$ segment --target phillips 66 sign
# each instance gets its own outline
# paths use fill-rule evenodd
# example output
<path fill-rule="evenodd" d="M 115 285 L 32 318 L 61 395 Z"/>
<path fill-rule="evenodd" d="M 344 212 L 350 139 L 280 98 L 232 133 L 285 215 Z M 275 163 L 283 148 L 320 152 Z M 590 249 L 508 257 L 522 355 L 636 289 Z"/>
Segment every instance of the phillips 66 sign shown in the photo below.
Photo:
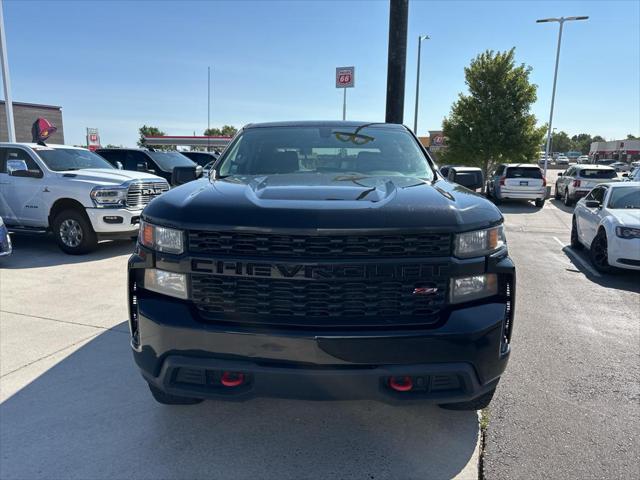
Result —
<path fill-rule="evenodd" d="M 354 87 L 354 76 L 355 68 L 352 66 L 348 67 L 340 67 L 336 68 L 336 88 L 350 88 Z"/>

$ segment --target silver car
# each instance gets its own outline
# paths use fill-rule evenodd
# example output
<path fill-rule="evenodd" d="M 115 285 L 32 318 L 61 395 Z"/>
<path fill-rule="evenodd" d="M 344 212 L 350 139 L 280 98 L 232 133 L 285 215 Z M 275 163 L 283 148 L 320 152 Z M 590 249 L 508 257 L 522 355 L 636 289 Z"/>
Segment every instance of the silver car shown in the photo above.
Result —
<path fill-rule="evenodd" d="M 495 171 L 491 173 L 486 186 L 487 196 L 497 203 L 505 199 L 516 200 L 534 201 L 537 207 L 543 207 L 546 196 L 546 181 L 543 176 L 542 171 L 538 166 L 531 164 L 499 164 Z"/>
<path fill-rule="evenodd" d="M 617 181 L 618 177 L 616 171 L 612 168 L 608 166 L 596 165 L 575 165 L 566 170 L 564 173 L 559 173 L 555 186 L 555 192 L 554 197 L 558 200 L 562 199 L 566 206 L 572 206 L 576 201 L 585 196 L 596 186 L 602 183 Z"/>

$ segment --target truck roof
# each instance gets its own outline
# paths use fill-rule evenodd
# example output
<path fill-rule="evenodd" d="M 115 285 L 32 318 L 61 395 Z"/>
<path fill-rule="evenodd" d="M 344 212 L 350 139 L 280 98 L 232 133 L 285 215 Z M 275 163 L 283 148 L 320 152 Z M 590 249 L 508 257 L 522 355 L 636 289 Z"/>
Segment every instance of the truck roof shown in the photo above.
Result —
<path fill-rule="evenodd" d="M 401 130 L 405 129 L 404 125 L 379 122 L 351 121 L 341 121 L 326 120 L 322 121 L 292 121 L 270 122 L 248 124 L 242 128 L 247 129 L 273 127 L 338 127 L 355 128 L 369 126 L 374 126 L 377 128 L 385 128 L 397 130 Z"/>

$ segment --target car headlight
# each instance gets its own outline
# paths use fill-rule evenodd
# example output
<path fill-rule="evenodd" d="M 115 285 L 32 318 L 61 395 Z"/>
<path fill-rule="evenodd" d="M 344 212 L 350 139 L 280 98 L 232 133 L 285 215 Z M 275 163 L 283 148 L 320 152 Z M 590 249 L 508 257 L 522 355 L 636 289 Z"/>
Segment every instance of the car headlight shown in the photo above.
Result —
<path fill-rule="evenodd" d="M 640 228 L 624 227 L 619 226 L 615 228 L 616 234 L 619 238 L 628 239 L 635 239 L 640 238 Z"/>
<path fill-rule="evenodd" d="M 496 274 L 485 274 L 466 277 L 452 278 L 450 286 L 450 303 L 457 303 L 466 302 L 495 295 L 498 293 L 498 283 Z"/>
<path fill-rule="evenodd" d="M 126 201 L 127 188 L 123 187 L 97 186 L 92 189 L 90 196 L 96 206 L 100 208 L 119 207 L 125 205 Z"/>
<path fill-rule="evenodd" d="M 502 225 L 492 228 L 462 233 L 455 236 L 454 255 L 459 258 L 467 258 L 488 255 L 498 250 L 506 245 L 506 239 L 504 234 L 504 230 Z"/>
<path fill-rule="evenodd" d="M 154 225 L 144 221 L 141 221 L 139 233 L 139 241 L 144 246 L 162 252 L 176 254 L 180 254 L 184 252 L 184 232 L 180 230 L 164 227 Z"/>
<path fill-rule="evenodd" d="M 145 289 L 158 293 L 182 299 L 188 299 L 187 277 L 186 274 L 150 268 L 145 270 L 144 275 L 143 285 Z"/>

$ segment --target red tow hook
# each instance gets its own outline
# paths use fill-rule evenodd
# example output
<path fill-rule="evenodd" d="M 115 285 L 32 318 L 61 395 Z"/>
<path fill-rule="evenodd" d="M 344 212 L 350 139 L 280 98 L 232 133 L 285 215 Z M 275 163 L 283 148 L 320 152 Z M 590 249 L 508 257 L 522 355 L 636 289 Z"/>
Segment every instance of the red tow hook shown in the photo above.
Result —
<path fill-rule="evenodd" d="M 394 376 L 389 378 L 389 385 L 393 390 L 401 392 L 406 392 L 412 390 L 413 386 L 413 379 L 409 376 Z"/>
<path fill-rule="evenodd" d="M 226 387 L 236 387 L 240 385 L 244 382 L 244 374 L 236 372 L 228 372 L 226 371 L 222 373 L 221 380 L 222 385 Z"/>

